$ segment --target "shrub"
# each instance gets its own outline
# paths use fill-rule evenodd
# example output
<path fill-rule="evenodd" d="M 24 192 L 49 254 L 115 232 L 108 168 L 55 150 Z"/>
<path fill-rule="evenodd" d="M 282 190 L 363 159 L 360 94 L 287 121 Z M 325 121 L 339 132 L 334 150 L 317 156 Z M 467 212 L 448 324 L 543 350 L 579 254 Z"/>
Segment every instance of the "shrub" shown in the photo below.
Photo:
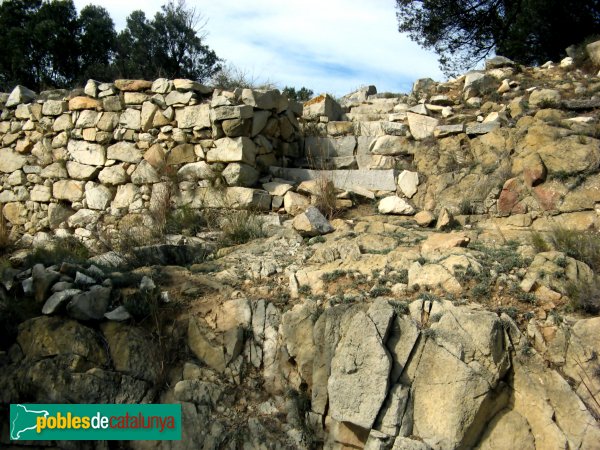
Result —
<path fill-rule="evenodd" d="M 259 81 L 255 75 L 250 73 L 231 64 L 229 64 L 221 68 L 221 70 L 214 75 L 211 81 L 212 86 L 216 88 L 231 91 L 235 90 L 237 88 L 242 88 L 267 90 L 276 88 L 275 84 L 269 80 L 265 81 Z"/>
<path fill-rule="evenodd" d="M 74 237 L 57 238 L 47 246 L 41 247 L 37 247 L 28 255 L 27 264 L 32 265 L 40 263 L 46 266 L 67 262 L 75 264 L 81 264 L 87 261 L 90 256 L 90 252 L 81 241 Z"/>
<path fill-rule="evenodd" d="M 165 233 L 170 234 L 189 234 L 194 235 L 201 230 L 202 226 L 206 225 L 206 222 L 198 210 L 193 209 L 188 206 L 184 206 L 168 213 L 165 222 Z"/>
<path fill-rule="evenodd" d="M 572 230 L 560 227 L 555 227 L 550 234 L 550 240 L 553 246 L 556 250 L 564 253 L 573 258 L 586 263 L 597 274 L 600 270 L 600 233 L 593 231 L 584 231 Z"/>
<path fill-rule="evenodd" d="M 385 286 L 379 285 L 375 285 L 370 291 L 369 293 L 370 297 L 374 298 L 382 296 L 388 295 L 391 293 L 391 289 Z"/>
<path fill-rule="evenodd" d="M 567 294 L 571 300 L 571 305 L 573 309 L 596 315 L 600 313 L 600 277 L 595 276 L 592 281 L 587 282 L 569 283 L 567 286 Z"/>
<path fill-rule="evenodd" d="M 232 210 L 227 210 L 219 221 L 223 235 L 223 244 L 228 245 L 237 245 L 245 243 L 255 239 L 266 237 L 262 227 L 263 221 L 259 215 L 247 210 L 236 211 Z"/>
<path fill-rule="evenodd" d="M 533 231 L 531 235 L 531 243 L 537 253 L 544 252 L 550 251 L 550 247 L 548 243 L 544 239 L 542 234 L 536 231 Z"/>
<path fill-rule="evenodd" d="M 476 208 L 472 201 L 468 199 L 464 199 L 460 202 L 459 207 L 459 213 L 462 215 L 471 215 L 476 214 Z"/>
<path fill-rule="evenodd" d="M 335 270 L 332 272 L 322 274 L 321 279 L 325 282 L 332 282 L 336 280 L 345 276 L 346 276 L 347 272 L 343 270 Z"/>
<path fill-rule="evenodd" d="M 298 289 L 298 293 L 301 295 L 310 295 L 312 292 L 310 285 L 300 285 Z"/>
<path fill-rule="evenodd" d="M 320 174 L 317 178 L 317 191 L 315 195 L 315 205 L 324 216 L 329 219 L 335 218 L 339 213 L 339 209 L 337 206 L 337 198 L 335 188 L 333 184 L 326 175 Z"/>
<path fill-rule="evenodd" d="M 410 313 L 409 307 L 407 302 L 401 301 L 391 300 L 389 303 L 392 307 L 397 315 L 406 315 Z"/>
<path fill-rule="evenodd" d="M 434 294 L 425 292 L 426 293 L 421 293 L 418 298 L 419 299 L 424 301 L 435 302 L 441 302 L 441 298 Z"/>

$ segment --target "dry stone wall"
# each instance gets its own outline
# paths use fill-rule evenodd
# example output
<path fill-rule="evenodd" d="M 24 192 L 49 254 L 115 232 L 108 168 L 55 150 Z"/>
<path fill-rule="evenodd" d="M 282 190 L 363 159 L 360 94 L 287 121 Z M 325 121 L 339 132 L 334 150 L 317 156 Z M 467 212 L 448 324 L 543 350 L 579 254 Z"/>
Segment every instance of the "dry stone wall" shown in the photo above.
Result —
<path fill-rule="evenodd" d="M 441 84 L 429 79 L 416 80 L 410 95 L 380 94 L 370 85 L 338 100 L 324 93 L 301 105 L 272 90 L 237 89 L 232 92 L 215 90 L 189 80 L 117 80 L 113 83 L 88 82 L 83 90 L 35 92 L 21 86 L 0 97 L 2 112 L 0 118 L 0 202 L 4 215 L 17 236 L 48 230 L 90 239 L 100 224 L 104 228 L 140 222 L 151 228 L 161 209 L 217 207 L 250 208 L 283 212 L 296 217 L 319 200 L 319 180 L 331 182 L 337 190 L 336 209 L 350 207 L 358 201 L 378 201 L 381 214 L 415 215 L 418 225 L 454 221 L 488 227 L 548 229 L 556 225 L 584 229 L 600 226 L 600 174 L 599 76 L 583 73 L 568 60 L 535 68 L 522 67 L 501 56 L 487 61 L 485 70 L 475 71 Z"/>
<path fill-rule="evenodd" d="M 303 148 L 308 165 L 337 170 L 376 170 L 385 179 L 385 172 L 393 170 L 396 182 L 395 193 L 374 192 L 380 197 L 386 197 L 379 205 L 379 212 L 409 215 L 419 211 L 440 217 L 444 211 L 461 218 L 462 223 L 479 223 L 483 227 L 502 227 L 547 229 L 559 225 L 570 228 L 585 229 L 599 226 L 600 193 L 600 129 L 598 117 L 600 106 L 600 74 L 586 73 L 576 68 L 571 58 L 537 67 L 524 67 L 500 56 L 487 61 L 484 70 L 472 71 L 441 84 L 424 78 L 416 81 L 409 95 L 378 93 L 374 86 L 365 87 L 336 101 L 328 94 L 318 97 L 304 104 Z M 293 177 L 297 173 L 289 170 L 279 175 Z"/>
<path fill-rule="evenodd" d="M 113 83 L 100 83 L 90 79 L 84 89 L 46 91 L 39 94 L 19 85 L 11 93 L 0 96 L 2 111 L 0 118 L 0 199 L 4 216 L 13 228 L 32 234 L 44 230 L 65 229 L 85 237 L 93 233 L 95 224 L 105 219 L 115 221 L 132 214 L 152 215 L 152 209 L 163 201 L 167 191 L 176 205 L 251 206 L 262 209 L 270 209 L 270 196 L 266 191 L 250 189 L 270 166 L 281 165 L 287 158 L 299 156 L 297 117 L 301 114 L 301 106 L 283 96 L 276 90 L 261 92 L 244 89 L 229 92 L 214 90 L 191 80 L 159 79 L 153 82 L 141 80 L 117 80 Z"/>

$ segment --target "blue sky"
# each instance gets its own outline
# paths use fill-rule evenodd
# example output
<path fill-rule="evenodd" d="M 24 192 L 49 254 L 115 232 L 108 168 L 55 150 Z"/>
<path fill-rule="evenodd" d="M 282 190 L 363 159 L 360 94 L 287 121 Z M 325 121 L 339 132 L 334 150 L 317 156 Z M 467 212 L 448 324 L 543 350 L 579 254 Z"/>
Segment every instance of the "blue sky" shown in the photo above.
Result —
<path fill-rule="evenodd" d="M 435 54 L 424 50 L 397 31 L 395 0 L 187 0 L 187 6 L 193 7 L 207 19 L 205 29 L 207 33 L 206 42 L 219 56 L 242 70 L 255 80 L 272 82 L 281 87 L 286 85 L 298 87 L 305 86 L 318 93 L 327 92 L 337 95 L 344 95 L 363 85 L 375 84 L 379 91 L 408 92 L 415 78 L 430 77 L 440 81 L 444 79 L 439 70 Z M 118 31 L 124 27 L 127 15 L 133 10 L 141 9 L 151 18 L 167 0 L 74 0 L 78 10 L 90 3 L 102 6 L 110 12 Z"/>

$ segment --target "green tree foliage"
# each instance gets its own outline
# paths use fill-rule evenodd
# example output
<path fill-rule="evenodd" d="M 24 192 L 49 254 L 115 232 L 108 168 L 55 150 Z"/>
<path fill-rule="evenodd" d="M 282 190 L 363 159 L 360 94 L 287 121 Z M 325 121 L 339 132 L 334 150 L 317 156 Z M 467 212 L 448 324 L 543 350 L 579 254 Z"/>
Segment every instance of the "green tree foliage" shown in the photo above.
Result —
<path fill-rule="evenodd" d="M 118 77 L 155 79 L 159 77 L 180 78 L 189 78 L 200 81 L 207 80 L 220 70 L 220 59 L 204 42 L 203 23 L 199 14 L 192 8 L 187 7 L 184 0 L 170 0 L 152 20 L 148 19 L 142 11 L 134 11 L 127 19 L 127 27 L 117 35 L 113 21 L 105 8 L 88 4 L 78 15 L 73 0 L 6 0 L 0 3 L 0 89 L 9 90 L 19 83 L 37 90 L 59 87 L 69 87 L 76 83 L 83 83 L 88 78 L 109 80 Z"/>
<path fill-rule="evenodd" d="M 288 97 L 289 99 L 302 102 L 307 101 L 313 97 L 313 91 L 304 87 L 297 90 L 293 87 L 286 86 L 283 90 L 282 93 Z"/>
<path fill-rule="evenodd" d="M 162 7 L 161 11 L 157 13 L 152 21 L 148 20 L 142 11 L 134 11 L 127 19 L 127 28 L 118 36 L 118 54 L 116 64 L 122 76 L 130 78 L 154 78 L 158 77 L 181 78 L 189 78 L 201 81 L 207 80 L 220 70 L 220 60 L 212 50 L 203 43 L 201 17 L 192 9 L 188 8 L 183 0 L 177 2 L 171 1 Z"/>
<path fill-rule="evenodd" d="M 116 52 L 117 36 L 114 25 L 114 23 L 107 10 L 102 7 L 94 5 L 88 5 L 81 10 L 79 17 L 80 35 L 79 34 L 80 52 L 80 60 L 82 71 L 81 75 L 83 79 L 90 78 L 108 79 L 113 78 L 114 70 L 110 65 L 113 60 Z"/>
<path fill-rule="evenodd" d="M 77 41 L 73 40 L 78 34 L 77 12 L 72 0 L 45 2 L 41 0 L 13 0 L 0 3 L 0 81 L 4 87 L 23 84 L 36 88 L 42 88 L 50 86 L 63 86 L 73 82 L 78 72 L 79 65 Z"/>
<path fill-rule="evenodd" d="M 407 32 L 413 41 L 438 53 L 441 67 L 448 74 L 453 74 L 473 66 L 493 52 L 510 58 L 524 64 L 539 64 L 549 60 L 559 60 L 569 45 L 579 43 L 600 30 L 600 0 L 397 0 L 397 15 L 400 32 Z"/>

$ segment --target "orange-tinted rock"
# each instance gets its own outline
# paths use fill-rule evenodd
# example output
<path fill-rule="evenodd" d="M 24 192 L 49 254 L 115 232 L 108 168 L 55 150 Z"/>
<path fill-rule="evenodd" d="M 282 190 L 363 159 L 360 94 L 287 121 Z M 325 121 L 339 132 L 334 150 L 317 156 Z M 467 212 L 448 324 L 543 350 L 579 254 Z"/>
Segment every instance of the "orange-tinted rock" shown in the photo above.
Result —
<path fill-rule="evenodd" d="M 525 189 L 521 182 L 518 178 L 513 178 L 506 181 L 497 203 L 498 214 L 502 216 L 513 214 L 521 214 L 526 212 L 526 207 L 520 201 L 525 193 Z"/>
<path fill-rule="evenodd" d="M 152 81 L 140 80 L 121 79 L 119 80 L 115 80 L 114 84 L 116 88 L 121 91 L 130 92 L 142 91 L 150 89 L 152 86 Z"/>
<path fill-rule="evenodd" d="M 424 241 L 421 247 L 421 251 L 425 253 L 440 249 L 447 249 L 457 247 L 464 247 L 470 242 L 470 238 L 462 233 L 434 233 L 429 236 L 426 241 Z"/>
<path fill-rule="evenodd" d="M 561 199 L 561 194 L 553 189 L 542 186 L 538 186 L 533 189 L 534 196 L 540 205 L 542 209 L 546 211 L 551 210 L 558 210 L 558 204 Z"/>
<path fill-rule="evenodd" d="M 547 172 L 546 168 L 543 162 L 537 153 L 531 155 L 525 160 L 524 165 L 523 176 L 525 184 L 530 187 L 535 186 L 541 183 L 545 180 Z"/>
<path fill-rule="evenodd" d="M 96 99 L 84 96 L 73 97 L 69 102 L 69 110 L 74 111 L 74 110 L 95 109 L 100 107 L 101 103 Z"/>

